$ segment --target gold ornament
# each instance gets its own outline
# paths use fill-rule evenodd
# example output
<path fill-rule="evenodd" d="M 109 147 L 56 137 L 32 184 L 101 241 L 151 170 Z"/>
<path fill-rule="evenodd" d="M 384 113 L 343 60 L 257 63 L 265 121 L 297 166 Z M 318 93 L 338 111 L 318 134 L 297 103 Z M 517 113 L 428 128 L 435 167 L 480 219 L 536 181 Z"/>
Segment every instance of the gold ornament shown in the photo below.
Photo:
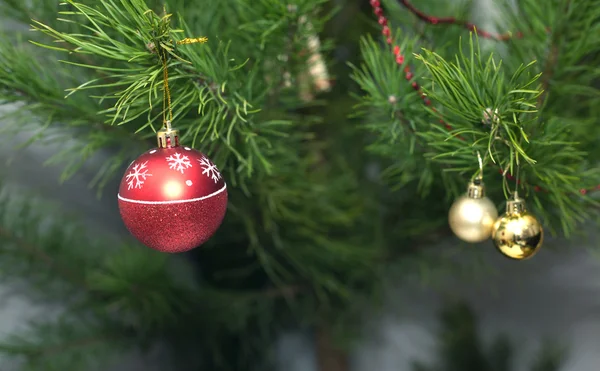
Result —
<path fill-rule="evenodd" d="M 506 212 L 496 222 L 493 227 L 492 238 L 495 246 L 502 254 L 512 259 L 521 260 L 530 258 L 537 253 L 543 242 L 543 229 L 538 219 L 527 211 L 525 201 L 517 196 L 512 200 L 507 201 Z"/>
<path fill-rule="evenodd" d="M 498 217 L 498 213 L 496 207 L 492 201 L 485 196 L 485 188 L 482 180 L 477 180 L 468 184 L 467 193 L 456 200 L 450 209 L 449 214 L 449 224 L 451 229 L 457 237 L 467 242 L 472 243 L 482 242 L 490 237 L 494 223 Z"/>

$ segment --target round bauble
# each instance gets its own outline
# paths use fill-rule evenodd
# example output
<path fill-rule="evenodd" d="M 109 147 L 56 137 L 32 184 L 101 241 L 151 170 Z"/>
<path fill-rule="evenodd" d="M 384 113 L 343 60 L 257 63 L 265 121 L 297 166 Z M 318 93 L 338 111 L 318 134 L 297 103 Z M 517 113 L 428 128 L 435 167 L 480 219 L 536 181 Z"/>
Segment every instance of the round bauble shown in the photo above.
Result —
<path fill-rule="evenodd" d="M 453 204 L 450 209 L 448 218 L 450 227 L 455 235 L 464 241 L 471 243 L 478 243 L 490 238 L 493 226 L 498 217 L 498 213 L 496 207 L 492 201 L 484 195 L 484 185 L 480 182 L 474 183 L 470 183 L 466 194 L 458 198 Z"/>
<path fill-rule="evenodd" d="M 221 224 L 226 212 L 228 195 L 226 185 L 218 169 L 204 154 L 189 147 L 176 146 L 167 148 L 156 148 L 148 151 L 130 164 L 120 184 L 118 200 L 121 217 L 130 233 L 146 246 L 162 252 L 173 253 L 185 252 L 203 244 L 213 235 Z"/>
<path fill-rule="evenodd" d="M 495 223 L 493 227 L 492 237 L 495 247 L 506 257 L 517 260 L 524 260 L 532 257 L 538 252 L 543 243 L 544 234 L 542 225 L 537 218 L 526 210 L 524 200 L 516 198 L 507 202 L 507 211 Z"/>

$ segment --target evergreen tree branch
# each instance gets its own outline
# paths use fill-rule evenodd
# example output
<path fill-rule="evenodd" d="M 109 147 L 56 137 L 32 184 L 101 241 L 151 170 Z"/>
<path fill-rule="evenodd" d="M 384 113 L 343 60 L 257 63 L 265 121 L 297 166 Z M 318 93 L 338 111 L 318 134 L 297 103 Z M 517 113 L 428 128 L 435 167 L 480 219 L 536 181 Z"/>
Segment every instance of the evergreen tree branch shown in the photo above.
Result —
<path fill-rule="evenodd" d="M 80 252 L 72 251 L 69 246 L 80 238 L 81 231 L 64 229 L 62 223 L 48 223 L 40 214 L 45 209 L 45 205 L 31 201 L 27 201 L 5 188 L 0 196 L 1 211 L 0 216 L 0 231 L 4 238 L 0 254 L 2 254 L 2 274 L 7 280 L 17 279 L 20 273 L 29 271 L 25 280 L 31 282 L 31 287 L 39 286 L 36 291 L 49 299 L 62 300 L 59 294 L 71 295 L 73 293 L 79 294 L 87 288 L 85 281 L 84 266 L 85 257 L 94 256 L 94 250 Z M 65 284 L 56 285 L 56 281 L 46 282 L 47 276 L 56 276 L 63 278 Z M 72 265 L 66 267 L 61 263 L 61 259 L 67 258 Z"/>
<path fill-rule="evenodd" d="M 84 359 L 74 360 L 70 355 L 82 351 L 83 346 L 89 355 L 84 362 L 107 362 L 101 356 L 86 349 L 109 346 L 112 350 L 113 342 L 128 339 L 136 342 L 137 337 L 151 338 L 198 327 L 204 330 L 191 336 L 196 340 L 186 345 L 195 349 L 195 344 L 213 344 L 215 338 L 227 328 L 231 331 L 245 331 L 255 320 L 270 323 L 275 315 L 285 315 L 280 303 L 291 304 L 290 299 L 298 299 L 301 293 L 309 293 L 310 285 L 292 285 L 241 291 L 223 289 L 202 283 L 200 288 L 192 288 L 190 284 L 175 278 L 168 265 L 169 257 L 140 246 L 111 248 L 108 243 L 95 239 L 90 245 L 90 238 L 81 228 L 53 212 L 53 223 L 40 217 L 49 210 L 43 205 L 27 207 L 32 201 L 19 200 L 14 193 L 0 200 L 2 240 L 4 244 L 0 264 L 5 279 L 21 278 L 48 301 L 57 302 L 66 307 L 67 311 L 63 317 L 72 320 L 79 315 L 97 324 L 101 332 L 80 334 L 76 329 L 81 328 L 94 332 L 96 328 L 89 323 L 77 325 L 66 323 L 41 323 L 25 336 L 14 336 L 0 343 L 0 352 L 18 357 L 25 357 L 32 370 L 45 362 L 49 365 L 63 365 L 64 369 L 73 369 L 66 366 Z M 75 287 L 77 292 L 57 286 L 55 280 L 48 280 L 48 276 L 54 277 L 65 275 L 66 283 Z M 207 346 L 206 358 L 215 357 L 221 350 Z M 74 268 L 61 270 L 63 260 L 72 263 Z M 72 226 L 72 235 L 63 229 L 67 224 Z M 36 229 L 42 225 L 45 233 Z"/>
<path fill-rule="evenodd" d="M 62 344 L 40 346 L 40 347 L 35 346 L 30 348 L 22 347 L 14 350 L 20 354 L 27 354 L 27 356 L 34 358 L 42 358 L 49 357 L 66 352 L 79 351 L 78 348 L 85 348 L 101 343 L 105 343 L 112 340 L 109 338 L 104 338 L 93 337 L 89 338 L 76 339 Z M 2 347 L 0 344 L 0 348 L 7 350 L 9 346 Z"/>
<path fill-rule="evenodd" d="M 519 188 L 546 226 L 575 230 L 576 224 L 592 217 L 594 202 L 579 193 L 584 186 L 600 183 L 596 163 L 599 108 L 597 91 L 588 84 L 597 77 L 597 29 L 589 23 L 598 12 L 593 8 L 567 12 L 530 0 L 521 1 L 529 10 L 509 28 L 523 30 L 529 37 L 502 43 L 507 52 L 502 65 L 484 49 L 471 63 L 472 49 L 457 51 L 459 27 L 424 27 L 424 37 L 413 37 L 409 28 L 393 35 L 379 3 L 371 2 L 382 28 L 384 48 L 370 37 L 361 42 L 363 64 L 353 68 L 353 76 L 363 92 L 355 111 L 370 134 L 356 133 L 354 120 L 345 120 L 346 99 L 339 106 L 319 107 L 322 101 L 301 102 L 299 82 L 307 70 L 306 40 L 321 30 L 324 17 L 315 10 L 324 0 L 298 1 L 296 8 L 272 1 L 235 0 L 205 1 L 197 9 L 181 0 L 168 0 L 170 10 L 185 10 L 178 19 L 159 12 L 160 1 L 117 0 L 83 1 L 60 6 L 67 12 L 54 21 L 54 12 L 17 4 L 18 12 L 38 20 L 36 43 L 45 43 L 65 60 L 58 69 L 54 63 L 45 72 L 59 80 L 47 97 L 35 96 L 39 80 L 28 59 L 33 53 L 16 56 L 17 66 L 6 63 L 4 70 L 29 73 L 3 73 L 8 99 L 28 104 L 19 117 L 50 116 L 45 123 L 69 135 L 71 128 L 88 143 L 67 154 L 72 158 L 111 146 L 137 154 L 128 137 L 152 138 L 161 118 L 162 69 L 156 51 L 172 50 L 169 67 L 176 119 L 183 141 L 192 143 L 225 167 L 230 188 L 230 214 L 219 235 L 198 252 L 200 287 L 189 287 L 173 277 L 167 267 L 168 258 L 138 246 L 119 246 L 119 252 L 107 251 L 108 243 L 94 240 L 101 254 L 72 267 L 83 272 L 88 289 L 79 306 L 91 309 L 93 318 L 113 324 L 117 339 L 138 336 L 145 339 L 168 338 L 178 351 L 187 350 L 206 361 L 205 368 L 242 368 L 244 362 L 267 349 L 274 331 L 299 313 L 304 323 L 351 322 L 361 302 L 373 303 L 381 271 L 395 263 L 398 272 L 438 273 L 452 264 L 448 256 L 429 256 L 416 248 L 431 231 L 447 224 L 447 204 L 440 199 L 450 200 L 478 170 L 476 152 L 486 156 L 485 178 L 490 197 L 500 201 L 503 191 Z M 549 53 L 546 27 L 556 30 L 558 51 L 543 106 L 537 106 L 540 86 L 526 87 L 536 93 L 515 92 L 544 69 Z M 19 234 L 21 227 L 7 228 L 58 261 L 72 261 L 69 251 L 47 250 L 46 240 Z M 208 36 L 211 42 L 201 47 L 176 45 L 181 36 Z M 393 194 L 372 178 L 373 162 L 384 167 L 382 175 L 391 179 Z M 96 334 L 79 334 L 52 344 L 66 344 L 65 352 L 57 351 L 50 359 L 69 352 L 71 340 L 93 339 Z M 35 258 L 31 283 L 43 273 L 57 274 Z M 402 19 L 429 26 L 398 2 Z M 436 12 L 460 14 L 453 3 L 436 4 Z M 9 269 L 12 276 L 30 274 L 21 264 Z M 530 61 L 540 61 L 525 68 L 521 81 L 510 81 Z M 89 240 L 62 241 L 70 246 L 88 246 Z M 311 32 L 299 22 L 303 17 L 316 27 Z M 566 19 L 573 24 L 568 30 L 555 27 Z M 367 142 L 372 156 L 358 150 Z M 108 166 L 121 166 L 125 159 L 119 158 Z M 66 101 L 62 89 L 72 86 Z M 174 30 L 175 20 L 184 31 Z M 231 349 L 235 358 L 222 353 Z M 19 249 L 20 258 L 30 256 Z M 572 0 L 583 8 L 583 0 Z M 540 87 L 546 87 L 543 73 Z"/>
<path fill-rule="evenodd" d="M 99 366 L 106 367 L 116 360 L 115 357 L 125 353 L 130 347 L 134 338 L 123 332 L 111 332 L 110 326 L 92 321 L 83 319 L 75 313 L 62 314 L 58 320 L 48 323 L 37 321 L 32 321 L 26 330 L 9 336 L 0 343 L 0 352 L 20 362 L 20 370 L 28 371 L 49 370 L 81 370 Z"/>
<path fill-rule="evenodd" d="M 247 1 L 226 22 L 240 18 L 239 27 L 246 34 L 234 36 L 243 41 L 249 38 L 254 41 L 246 43 L 213 42 L 201 47 L 176 47 L 170 60 L 169 73 L 173 96 L 178 128 L 183 130 L 182 141 L 200 142 L 218 163 L 228 162 L 228 182 L 239 190 L 231 192 L 232 208 L 246 228 L 233 231 L 233 235 L 244 237 L 251 253 L 273 282 L 283 286 L 293 282 L 312 282 L 311 292 L 319 292 L 320 297 L 351 296 L 357 277 L 368 277 L 373 268 L 368 263 L 379 253 L 368 239 L 356 241 L 344 231 L 359 221 L 365 223 L 361 211 L 370 201 L 368 197 L 358 196 L 355 175 L 344 157 L 334 153 L 325 162 L 315 154 L 332 144 L 316 142 L 312 117 L 294 112 L 302 106 L 296 98 L 291 99 L 288 92 L 278 98 L 277 107 L 267 112 L 252 108 L 249 97 L 261 106 L 270 92 L 271 85 L 263 76 L 274 72 L 264 70 L 264 59 L 276 60 L 285 41 L 276 31 L 265 32 L 265 24 L 287 31 L 288 24 L 307 14 L 311 14 L 311 35 L 319 30 L 321 22 L 312 15 L 319 0 L 291 12 L 285 7 L 273 7 L 272 3 Z M 119 103 L 99 112 L 108 118 L 107 123 L 112 124 L 118 109 L 123 109 L 115 123 L 130 122 L 135 131 L 151 132 L 153 123 L 161 116 L 162 111 L 149 109 L 149 103 L 159 107 L 162 82 L 154 76 L 162 71 L 156 56 L 156 48 L 172 47 L 179 34 L 171 29 L 165 17 L 130 9 L 126 5 L 137 1 L 99 1 L 92 10 L 69 1 L 74 8 L 66 15 L 62 25 L 54 27 L 40 21 L 36 27 L 46 35 L 54 38 L 62 53 L 83 53 L 94 61 L 94 65 L 75 65 L 94 75 L 97 68 L 114 76 L 106 85 L 95 77 L 90 85 L 80 84 L 79 92 L 95 87 L 103 92 L 96 95 L 103 102 Z M 138 270 L 128 267 L 126 278 L 116 274 L 125 272 L 109 259 L 100 267 L 89 272 L 95 291 L 104 295 L 104 306 L 138 314 L 144 320 L 134 321 L 160 328 L 169 314 L 197 305 L 198 296 L 184 292 L 180 296 L 166 291 L 164 297 L 173 297 L 172 304 L 150 310 L 144 300 L 151 300 L 157 289 L 166 290 L 172 286 L 149 289 L 141 284 L 142 295 L 130 295 L 131 283 L 143 281 L 140 272 L 162 273 L 160 269 L 153 270 L 138 256 Z M 336 268 L 340 263 L 339 254 L 344 254 L 343 265 L 353 267 L 353 280 L 348 280 L 341 269 Z M 305 26 L 292 41 L 304 47 L 308 31 Z M 254 58 L 246 64 L 231 60 L 251 51 Z M 295 70 L 304 72 L 306 57 L 295 59 Z M 117 11 L 117 2 L 123 15 L 118 23 L 107 15 Z M 139 37 L 131 23 L 146 27 L 140 33 L 154 38 Z M 306 261 L 321 261 L 320 267 L 307 269 Z M 243 45 L 255 45 L 260 39 L 261 51 Z M 125 59 L 136 53 L 140 56 L 126 64 Z M 186 35 L 194 35 L 182 20 Z M 332 179 L 340 170 L 344 176 Z M 192 297 L 190 304 L 182 298 Z M 163 41 L 152 39 L 162 35 Z M 156 22 L 148 25 L 148 18 Z M 332 240 L 332 233 L 340 237 Z M 295 228 L 282 228 L 291 224 Z M 219 2 L 225 7 L 230 3 Z M 87 17 L 92 18 L 98 28 Z"/>
<path fill-rule="evenodd" d="M 287 286 L 262 290 L 258 295 L 270 298 L 275 298 L 279 297 L 292 298 L 304 291 L 306 291 L 306 287 L 302 286 L 295 285 Z"/>
<path fill-rule="evenodd" d="M 430 366 L 419 362 L 413 362 L 413 371 L 445 370 L 476 371 L 509 371 L 514 368 L 515 350 L 519 349 L 512 340 L 505 335 L 496 336 L 491 347 L 486 347 L 481 339 L 477 318 L 470 307 L 465 302 L 446 306 L 440 315 L 440 330 L 438 336 L 438 358 L 434 364 Z M 534 371 L 559 371 L 563 366 L 567 358 L 566 348 L 555 344 L 545 342 L 537 353 L 530 369 Z"/>
<path fill-rule="evenodd" d="M 559 60 L 559 49 L 558 42 L 560 37 L 553 32 L 550 41 L 549 50 L 545 58 L 545 62 L 542 72 L 543 70 L 542 86 L 542 93 L 539 98 L 538 103 L 538 107 L 542 107 L 544 103 L 551 81 L 553 77 L 554 71 Z M 568 13 L 570 6 L 570 0 L 566 0 L 564 5 L 566 13 Z M 549 29 L 548 32 L 552 32 Z"/>
<path fill-rule="evenodd" d="M 16 244 L 18 248 L 26 252 L 33 257 L 41 261 L 49 268 L 56 271 L 59 276 L 76 285 L 85 288 L 86 286 L 85 282 L 80 275 L 66 267 L 61 265 L 52 257 L 42 250 L 39 249 L 18 237 L 8 230 L 0 226 L 0 236 L 7 242 L 12 242 Z"/>
<path fill-rule="evenodd" d="M 564 162 L 576 163 L 585 159 L 585 154 L 577 149 L 578 143 L 546 134 L 546 138 L 536 138 L 538 119 L 544 116 L 537 109 L 537 98 L 542 95 L 541 87 L 531 87 L 542 74 L 541 72 L 520 83 L 527 70 L 535 70 L 534 61 L 526 66 L 518 66 L 509 81 L 498 74 L 506 69 L 491 56 L 483 63 L 480 50 L 474 51 L 471 39 L 470 58 L 462 55 L 460 45 L 455 67 L 446 68 L 441 65 L 450 66 L 439 53 L 425 52 L 429 56 L 415 55 L 418 60 L 424 61 L 429 74 L 433 77 L 431 87 L 421 87 L 416 82 L 412 83 L 413 88 L 420 93 L 426 106 L 430 106 L 430 98 L 443 107 L 439 113 L 435 107 L 427 108 L 431 114 L 447 127 L 445 131 L 436 124 L 426 124 L 414 133 L 429 145 L 425 156 L 443 167 L 443 171 L 460 173 L 469 172 L 474 173 L 474 152 L 486 153 L 490 163 L 496 165 L 503 177 L 502 187 L 506 198 L 513 190 L 508 180 L 514 180 L 518 171 L 522 178 L 516 181 L 515 187 L 536 191 L 533 197 L 536 209 L 553 232 L 555 224 L 559 223 L 564 234 L 568 234 L 575 229 L 575 225 L 590 216 L 581 217 L 586 207 L 596 205 L 597 201 L 587 196 L 587 189 L 596 189 L 593 183 L 600 180 L 594 168 L 582 171 L 578 168 L 569 168 L 569 176 L 565 172 Z M 391 47 L 397 65 L 404 66 L 407 81 L 414 77 L 400 47 L 394 46 L 387 19 L 377 1 L 372 4 L 379 21 L 386 43 Z M 530 176 L 524 175 L 524 169 L 528 169 L 539 180 L 532 182 Z M 561 212 L 553 212 L 546 206 L 548 202 L 558 208 Z M 359 79 L 359 84 L 370 93 L 373 89 Z M 498 104 L 508 111 L 504 122 Z M 367 59 L 367 64 L 372 72 L 379 68 Z M 363 48 L 363 55 L 370 55 L 374 51 Z M 544 165 L 540 165 L 534 154 L 544 159 Z M 573 203 L 568 199 L 580 199 L 581 203 Z M 426 58 L 433 58 L 437 62 L 427 63 Z M 379 82 L 385 79 L 373 76 Z M 583 186 L 577 182 L 584 182 L 589 186 Z M 551 154 L 549 146 L 555 146 Z M 472 80 L 465 83 L 464 78 Z M 465 113 L 472 108 L 471 114 Z M 453 184 L 446 184 L 451 189 Z"/>
<path fill-rule="evenodd" d="M 545 339 L 542 343 L 540 348 L 533 361 L 530 367 L 530 371 L 559 371 L 564 367 L 569 355 L 569 350 L 567 346 L 559 342 Z"/>
<path fill-rule="evenodd" d="M 569 162 L 580 163 L 585 161 L 586 153 L 577 149 L 577 143 L 568 140 L 566 135 L 549 123 L 545 125 L 554 127 L 551 135 L 549 130 L 542 135 L 532 136 L 532 129 L 537 123 L 540 116 L 536 108 L 536 101 L 540 94 L 540 90 L 530 88 L 541 74 L 519 81 L 531 65 L 520 67 L 508 81 L 513 86 L 502 92 L 502 88 L 485 85 L 491 83 L 504 84 L 504 78 L 499 75 L 493 77 L 487 72 L 483 72 L 484 79 L 477 79 L 472 73 L 478 69 L 468 61 L 478 58 L 471 47 L 471 58 L 458 57 L 457 61 L 462 59 L 464 64 L 462 71 L 470 71 L 473 84 L 469 86 L 460 82 L 464 73 L 457 69 L 453 72 L 436 71 L 431 63 L 425 62 L 442 92 L 426 91 L 428 96 L 445 108 L 444 121 L 453 123 L 454 129 L 445 140 L 431 143 L 434 147 L 440 145 L 441 156 L 452 156 L 454 160 L 461 152 L 466 161 L 471 161 L 473 148 L 466 147 L 450 152 L 448 138 L 466 134 L 473 137 L 473 147 L 478 146 L 480 141 L 487 142 L 487 152 L 491 161 L 503 168 L 503 175 L 512 174 L 512 179 L 520 172 L 522 179 L 533 177 L 540 180 L 532 184 L 544 184 L 544 188 L 550 197 L 545 198 L 553 205 L 559 209 L 558 218 L 553 219 L 549 208 L 540 202 L 540 195 L 533 195 L 537 210 L 550 225 L 552 230 L 552 220 L 559 222 L 563 233 L 567 235 L 575 229 L 576 224 L 584 222 L 587 217 L 581 217 L 587 206 L 597 205 L 597 201 L 580 192 L 582 179 L 588 182 L 598 180 L 598 171 L 593 168 L 584 172 L 577 167 L 568 168 L 562 165 Z M 511 113 L 508 124 L 500 113 L 496 114 L 491 126 L 491 137 L 484 131 L 471 125 L 461 130 L 457 128 L 465 125 L 461 122 L 476 122 L 476 111 L 483 112 L 486 106 Z M 480 68 L 500 71 L 500 63 L 496 68 L 491 56 L 485 65 L 478 61 Z M 507 146 L 508 150 L 496 147 L 495 143 L 498 135 Z M 502 100 L 485 102 L 486 92 L 499 95 L 492 95 Z M 471 99 L 460 92 L 471 92 L 484 87 L 472 97 L 471 103 L 465 103 Z M 527 180 L 515 185 L 515 189 L 527 185 L 531 188 L 531 182 Z M 503 182 L 506 198 L 511 192 L 506 181 Z M 575 204 L 568 199 L 578 198 L 582 202 Z M 467 114 L 469 106 L 474 108 L 471 115 Z M 440 62 L 440 56 L 432 57 Z M 458 89 L 449 87 L 463 85 Z M 536 158 L 544 159 L 542 164 Z M 497 158 L 505 158 L 500 163 Z"/>
<path fill-rule="evenodd" d="M 66 3 L 75 10 L 62 12 L 68 19 L 60 19 L 68 25 L 78 27 L 83 33 L 72 33 L 64 32 L 40 22 L 35 23 L 34 28 L 55 39 L 59 43 L 73 46 L 65 47 L 36 43 L 44 47 L 65 52 L 81 53 L 95 57 L 113 60 L 116 64 L 105 68 L 96 62 L 92 65 L 64 61 L 72 65 L 106 72 L 110 76 L 95 78 L 73 89 L 71 93 L 87 90 L 114 90 L 98 97 L 102 101 L 115 101 L 114 107 L 99 112 L 108 117 L 108 123 L 121 125 L 142 120 L 146 121 L 135 132 L 156 131 L 153 123 L 160 120 L 163 112 L 152 107 L 160 107 L 161 98 L 158 93 L 162 88 L 162 66 L 157 56 L 165 50 L 171 59 L 168 65 L 176 118 L 183 140 L 191 139 L 193 147 L 200 143 L 216 152 L 213 157 L 218 164 L 233 155 L 237 163 L 233 167 L 239 170 L 230 174 L 232 182 L 237 182 L 235 178 L 247 178 L 255 171 L 272 172 L 271 159 L 264 153 L 272 145 L 272 141 L 285 133 L 290 123 L 285 120 L 269 119 L 263 120 L 258 128 L 257 115 L 260 111 L 245 96 L 252 96 L 261 100 L 266 96 L 267 86 L 259 84 L 258 69 L 243 72 L 246 62 L 237 63 L 230 56 L 230 43 L 218 42 L 216 51 L 209 45 L 203 46 L 201 51 L 193 47 L 176 47 L 181 30 L 171 29 L 171 15 L 159 16 L 148 9 L 144 2 L 139 0 L 128 0 L 118 1 L 106 0 L 99 3 L 98 9 L 72 1 Z M 200 123 L 189 120 L 194 111 L 201 115 Z M 189 30 L 186 24 L 180 18 L 184 30 Z"/>
<path fill-rule="evenodd" d="M 19 146 L 24 147 L 36 143 L 61 143 L 59 152 L 48 158 L 48 163 L 58 163 L 63 167 L 62 180 L 68 179 L 93 155 L 104 148 L 109 147 L 120 148 L 113 156 L 114 160 L 108 163 L 99 170 L 93 182 L 100 190 L 106 183 L 120 168 L 122 162 L 127 160 L 148 146 L 147 139 L 132 134 L 123 127 L 112 127 L 101 122 L 96 113 L 100 108 L 96 103 L 86 97 L 80 96 L 64 100 L 64 91 L 65 85 L 77 78 L 77 74 L 67 72 L 52 60 L 46 60 L 42 63 L 37 56 L 29 49 L 6 36 L 0 36 L 0 75 L 0 104 L 17 104 L 14 108 L 10 107 L 5 115 L 7 124 L 0 130 L 3 134 L 25 134 L 30 130 L 33 135 Z M 63 135 L 54 128 L 67 127 L 74 129 Z M 29 81 L 32 75 L 37 77 L 35 81 Z M 73 142 L 72 138 L 79 138 L 81 141 Z"/>

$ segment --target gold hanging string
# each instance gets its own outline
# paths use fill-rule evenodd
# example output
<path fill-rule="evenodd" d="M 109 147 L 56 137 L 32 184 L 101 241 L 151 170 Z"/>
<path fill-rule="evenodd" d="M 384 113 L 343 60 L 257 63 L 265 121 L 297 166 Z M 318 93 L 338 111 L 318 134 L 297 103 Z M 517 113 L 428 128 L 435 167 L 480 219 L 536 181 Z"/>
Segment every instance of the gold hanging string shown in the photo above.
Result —
<path fill-rule="evenodd" d="M 163 78 L 164 82 L 163 95 L 163 123 L 166 124 L 172 122 L 173 118 L 171 103 L 171 97 L 170 90 L 168 82 L 168 63 L 166 53 L 167 52 L 163 51 L 162 61 L 163 69 Z"/>
<path fill-rule="evenodd" d="M 168 64 L 167 51 L 161 47 L 159 50 L 159 56 L 163 69 L 163 81 L 164 85 L 163 92 L 163 123 L 166 127 L 170 129 L 170 125 L 173 120 L 173 116 L 171 100 L 171 95 L 168 80 Z M 186 45 L 198 43 L 206 43 L 209 39 L 206 37 L 200 37 L 196 38 L 185 38 L 176 42 L 176 44 L 181 45 Z"/>

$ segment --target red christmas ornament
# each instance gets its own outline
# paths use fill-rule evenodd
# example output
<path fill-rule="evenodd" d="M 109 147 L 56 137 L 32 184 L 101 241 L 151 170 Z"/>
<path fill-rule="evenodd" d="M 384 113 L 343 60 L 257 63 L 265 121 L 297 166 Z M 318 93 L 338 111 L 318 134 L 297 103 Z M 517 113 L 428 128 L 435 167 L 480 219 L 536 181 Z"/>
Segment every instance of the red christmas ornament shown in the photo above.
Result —
<path fill-rule="evenodd" d="M 221 224 L 226 211 L 228 195 L 225 182 L 215 165 L 202 153 L 189 147 L 179 146 L 178 139 L 178 132 L 170 127 L 168 121 L 166 127 L 157 134 L 159 146 L 143 154 L 129 165 L 121 182 L 118 195 L 119 210 L 124 223 L 131 234 L 148 247 L 165 253 L 178 253 L 188 251 L 205 243 L 216 231 Z"/>

